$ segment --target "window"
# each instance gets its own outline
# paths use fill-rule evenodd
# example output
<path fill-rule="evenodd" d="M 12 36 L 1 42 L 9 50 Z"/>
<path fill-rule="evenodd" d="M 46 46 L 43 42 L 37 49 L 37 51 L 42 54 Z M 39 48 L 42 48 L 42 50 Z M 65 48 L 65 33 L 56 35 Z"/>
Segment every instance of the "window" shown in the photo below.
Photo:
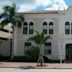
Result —
<path fill-rule="evenodd" d="M 71 24 L 71 35 L 72 33 L 72 22 Z"/>
<path fill-rule="evenodd" d="M 24 22 L 23 29 L 23 34 L 27 34 L 28 30 L 28 26 L 27 22 Z"/>
<path fill-rule="evenodd" d="M 29 34 L 33 34 L 33 22 L 30 22 L 29 25 Z"/>
<path fill-rule="evenodd" d="M 45 45 L 44 50 L 44 54 L 51 54 L 51 42 L 46 42 Z"/>
<path fill-rule="evenodd" d="M 49 34 L 53 34 L 53 22 L 49 22 Z"/>
<path fill-rule="evenodd" d="M 23 34 L 33 34 L 33 22 L 28 22 L 30 23 L 24 22 L 23 29 Z"/>
<path fill-rule="evenodd" d="M 43 25 L 43 33 L 46 34 L 47 34 L 47 22 L 44 22 Z"/>
<path fill-rule="evenodd" d="M 26 42 L 25 45 L 25 53 L 28 52 L 31 47 L 31 43 L 30 42 Z"/>
<path fill-rule="evenodd" d="M 53 34 L 53 22 L 49 22 L 49 25 L 47 22 L 43 22 L 43 33 L 46 34 Z"/>
<path fill-rule="evenodd" d="M 65 34 L 70 34 L 70 26 L 69 22 L 66 22 L 65 25 Z"/>

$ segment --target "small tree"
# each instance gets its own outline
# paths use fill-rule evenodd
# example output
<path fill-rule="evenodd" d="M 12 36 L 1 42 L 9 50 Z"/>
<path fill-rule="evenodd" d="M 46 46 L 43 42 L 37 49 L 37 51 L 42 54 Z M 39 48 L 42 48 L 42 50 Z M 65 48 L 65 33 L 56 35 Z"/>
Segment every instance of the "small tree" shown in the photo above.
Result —
<path fill-rule="evenodd" d="M 39 48 L 34 46 L 33 45 L 30 49 L 25 52 L 25 54 L 31 57 L 34 62 L 36 62 L 38 60 L 39 52 Z"/>
<path fill-rule="evenodd" d="M 46 36 L 42 33 L 39 33 L 38 31 L 34 31 L 36 32 L 36 35 L 33 36 L 28 39 L 28 41 L 31 40 L 29 41 L 34 41 L 38 46 L 40 51 L 39 54 L 38 62 L 40 62 L 41 67 L 43 62 L 44 62 L 42 54 L 42 46 L 48 39 L 52 39 L 51 38 L 48 34 L 48 36 Z"/>
<path fill-rule="evenodd" d="M 16 13 L 16 5 L 14 4 L 11 5 L 13 6 L 6 5 L 8 6 L 3 7 L 4 12 L 0 14 L 0 20 L 3 19 L 0 24 L 1 29 L 2 28 L 6 25 L 10 23 L 11 23 L 12 27 L 13 34 L 12 43 L 12 48 L 11 51 L 12 49 L 11 54 L 11 59 L 12 59 L 14 55 L 13 54 L 14 42 L 14 29 L 16 28 L 13 28 L 17 25 L 19 27 L 20 27 L 24 20 L 24 17 L 21 15 Z"/>

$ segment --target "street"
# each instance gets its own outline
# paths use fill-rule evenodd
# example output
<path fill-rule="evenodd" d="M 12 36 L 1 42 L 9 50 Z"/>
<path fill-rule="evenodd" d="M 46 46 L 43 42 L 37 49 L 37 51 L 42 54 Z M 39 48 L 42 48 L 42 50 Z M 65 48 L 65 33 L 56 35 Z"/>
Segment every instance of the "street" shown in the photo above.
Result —
<path fill-rule="evenodd" d="M 0 68 L 0 72 L 72 72 L 72 69 L 26 69 L 14 68 Z"/>

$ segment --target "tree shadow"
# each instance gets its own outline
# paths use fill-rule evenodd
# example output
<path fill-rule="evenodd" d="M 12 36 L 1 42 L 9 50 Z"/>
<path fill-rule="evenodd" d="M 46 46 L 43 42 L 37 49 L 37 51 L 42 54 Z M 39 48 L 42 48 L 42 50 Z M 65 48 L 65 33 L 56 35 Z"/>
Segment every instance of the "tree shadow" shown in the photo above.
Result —
<path fill-rule="evenodd" d="M 34 69 L 36 68 L 32 66 L 22 67 L 22 66 L 18 68 L 23 69 Z"/>

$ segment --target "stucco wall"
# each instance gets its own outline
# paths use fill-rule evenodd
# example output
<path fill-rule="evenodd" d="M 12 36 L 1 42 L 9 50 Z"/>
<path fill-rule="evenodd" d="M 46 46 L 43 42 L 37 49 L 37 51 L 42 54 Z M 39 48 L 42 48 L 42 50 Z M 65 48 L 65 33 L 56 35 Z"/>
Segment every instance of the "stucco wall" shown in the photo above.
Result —
<path fill-rule="evenodd" d="M 0 55 L 5 56 L 10 56 L 10 44 L 9 40 L 5 40 L 7 41 L 3 41 L 3 42 L 0 46 Z"/>
<path fill-rule="evenodd" d="M 52 45 L 52 51 L 51 55 L 47 55 L 49 58 L 54 59 L 60 59 L 62 56 L 62 59 L 65 59 L 65 49 L 66 43 L 72 43 L 71 39 L 72 41 L 72 36 L 70 35 L 65 35 L 65 22 L 67 21 L 71 22 L 72 20 L 72 16 L 71 12 L 72 11 L 70 8 L 71 11 L 67 11 L 69 10 L 65 11 L 59 11 L 59 14 L 49 14 L 45 13 L 47 14 L 43 13 L 45 14 L 39 14 L 41 13 L 37 14 L 33 13 L 35 14 L 30 14 L 28 13 L 24 14 L 25 21 L 29 21 L 27 22 L 32 21 L 33 21 L 34 25 L 33 29 L 34 27 L 34 30 L 40 31 L 38 32 L 42 32 L 43 28 L 43 24 L 41 24 L 45 21 L 50 22 L 51 20 L 54 24 L 54 33 L 55 34 L 51 35 L 52 39 L 51 41 Z M 15 50 L 14 51 L 15 55 L 24 55 L 24 43 L 26 42 L 27 38 L 28 38 L 33 35 L 26 34 L 28 35 L 23 34 L 23 24 L 21 28 L 16 28 L 15 33 L 15 40 L 14 38 L 15 42 L 15 47 L 14 48 Z M 35 34 L 34 32 L 33 36 Z"/>

